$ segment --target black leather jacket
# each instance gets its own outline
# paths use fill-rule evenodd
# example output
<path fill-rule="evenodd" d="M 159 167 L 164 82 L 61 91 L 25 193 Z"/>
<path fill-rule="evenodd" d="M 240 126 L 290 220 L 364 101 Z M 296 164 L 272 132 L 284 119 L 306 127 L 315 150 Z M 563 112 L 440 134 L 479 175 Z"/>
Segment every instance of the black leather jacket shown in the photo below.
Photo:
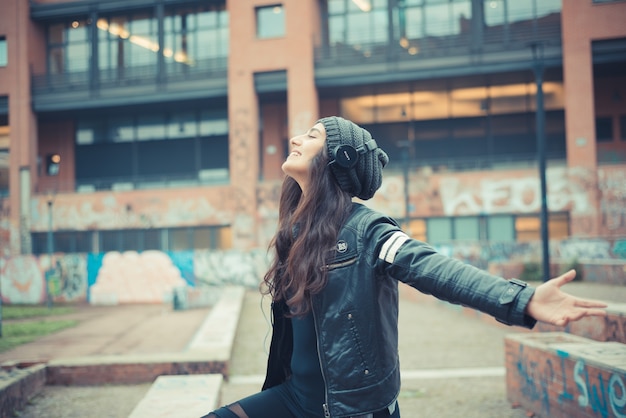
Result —
<path fill-rule="evenodd" d="M 395 221 L 355 202 L 352 214 L 339 233 L 335 257 L 328 265 L 328 283 L 322 292 L 314 296 L 312 306 L 318 343 L 319 359 L 326 390 L 325 416 L 338 418 L 356 416 L 382 410 L 396 401 L 400 388 L 400 376 L 398 352 L 398 279 L 422 292 L 450 302 L 465 305 L 489 314 L 505 324 L 533 327 L 536 321 L 523 313 L 534 291 L 523 282 L 498 278 L 465 263 L 439 254 L 427 244 L 410 238 L 402 232 Z M 292 346 L 292 331 L 290 319 L 283 316 L 287 309 L 283 301 L 272 305 L 273 330 L 264 389 L 280 384 L 289 377 Z"/>

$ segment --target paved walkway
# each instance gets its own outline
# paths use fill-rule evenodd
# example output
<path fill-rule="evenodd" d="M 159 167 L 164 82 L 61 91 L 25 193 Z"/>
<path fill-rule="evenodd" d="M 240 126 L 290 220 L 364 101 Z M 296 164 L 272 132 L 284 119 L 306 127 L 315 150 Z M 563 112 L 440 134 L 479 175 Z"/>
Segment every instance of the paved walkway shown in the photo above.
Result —
<path fill-rule="evenodd" d="M 508 333 L 527 332 L 521 329 L 505 327 L 462 312 L 459 308 L 409 290 L 400 301 L 400 350 L 403 379 L 400 406 L 403 417 L 525 418 L 525 412 L 511 407 L 505 396 L 503 337 Z M 192 341 L 198 342 L 198 331 L 211 311 L 207 309 L 176 311 L 165 305 L 123 305 L 114 307 L 83 307 L 74 316 L 81 321 L 80 325 L 0 355 L 0 361 L 64 358 L 75 356 L 91 356 L 173 352 L 188 349 Z M 222 385 L 222 403 L 228 403 L 258 391 L 262 382 L 270 336 L 269 301 L 262 299 L 255 289 L 246 293 L 241 310 L 241 315 L 234 341 L 230 368 L 231 378 Z M 21 413 L 20 418 L 33 418 L 37 417 L 62 418 L 90 416 L 127 417 L 150 388 L 150 384 L 125 386 L 85 387 L 48 387 Z M 577 295 L 622 303 L 626 302 L 626 287 L 605 286 L 589 283 L 574 283 L 566 285 L 566 290 Z"/>

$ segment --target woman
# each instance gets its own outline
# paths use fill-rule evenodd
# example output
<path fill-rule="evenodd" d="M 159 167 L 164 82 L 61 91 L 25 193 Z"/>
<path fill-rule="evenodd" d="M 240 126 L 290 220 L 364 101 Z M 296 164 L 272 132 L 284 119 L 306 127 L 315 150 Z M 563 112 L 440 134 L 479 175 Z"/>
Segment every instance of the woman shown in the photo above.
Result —
<path fill-rule="evenodd" d="M 280 200 L 278 232 L 271 243 L 276 255 L 264 279 L 265 293 L 272 295 L 273 331 L 265 383 L 261 392 L 210 413 L 206 417 L 233 418 L 400 417 L 397 401 L 400 385 L 398 354 L 398 280 L 438 298 L 480 310 L 507 324 L 532 328 L 537 320 L 561 326 L 588 315 L 604 315 L 606 305 L 600 302 L 576 298 L 561 291 L 560 287 L 574 278 L 575 272 L 571 271 L 534 289 L 515 279 L 507 281 L 461 262 L 438 254 L 431 247 L 404 234 L 394 220 L 352 201 L 352 197 L 369 200 L 381 185 L 383 169 L 389 158 L 366 130 L 341 117 L 328 117 L 319 120 L 308 132 L 290 139 L 290 154 L 281 167 L 286 175 Z"/>

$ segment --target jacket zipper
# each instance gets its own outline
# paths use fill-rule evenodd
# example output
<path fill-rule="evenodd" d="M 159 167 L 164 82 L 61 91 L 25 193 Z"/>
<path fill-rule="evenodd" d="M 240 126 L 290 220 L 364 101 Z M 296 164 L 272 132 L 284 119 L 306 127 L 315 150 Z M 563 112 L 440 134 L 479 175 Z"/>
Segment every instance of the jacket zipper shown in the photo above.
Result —
<path fill-rule="evenodd" d="M 317 317 L 316 317 L 314 305 L 312 300 L 311 307 L 313 315 L 315 332 L 316 336 L 316 340 L 318 359 L 322 378 L 324 382 L 324 393 L 325 403 L 322 405 L 324 413 L 324 418 L 330 418 L 331 416 L 329 411 L 327 385 L 326 378 L 322 364 L 318 331 Z"/>
<path fill-rule="evenodd" d="M 345 261 L 333 264 L 326 265 L 325 264 L 324 269 L 328 271 L 350 265 L 355 263 L 356 259 L 356 257 L 355 257 Z"/>

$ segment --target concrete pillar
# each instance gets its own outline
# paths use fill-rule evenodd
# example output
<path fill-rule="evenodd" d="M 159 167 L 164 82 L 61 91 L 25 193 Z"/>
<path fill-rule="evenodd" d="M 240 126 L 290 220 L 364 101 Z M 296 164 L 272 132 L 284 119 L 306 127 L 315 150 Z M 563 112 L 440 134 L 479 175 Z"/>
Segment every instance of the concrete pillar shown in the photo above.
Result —
<path fill-rule="evenodd" d="M 242 0 L 227 3 L 230 26 L 230 50 L 228 68 L 228 85 L 229 93 L 228 108 L 230 128 L 229 136 L 230 150 L 230 174 L 235 210 L 235 221 L 233 225 L 233 247 L 244 249 L 258 247 L 258 212 L 257 189 L 260 173 L 259 155 L 260 151 L 260 111 L 254 85 L 254 74 L 264 72 L 287 71 L 287 110 L 289 122 L 289 135 L 305 131 L 317 120 L 319 109 L 314 77 L 314 33 L 317 27 L 319 12 L 315 1 L 287 0 L 283 1 L 286 36 L 269 39 L 256 39 L 256 8 L 276 4 L 265 0 Z"/>
<path fill-rule="evenodd" d="M 31 253 L 30 230 L 30 202 L 37 179 L 37 139 L 36 118 L 31 105 L 31 60 L 30 56 L 32 39 L 37 35 L 30 20 L 29 2 L 25 0 L 12 0 L 3 2 L 3 15 L 2 24 L 6 31 L 8 49 L 7 53 L 6 82 L 0 84 L 0 92 L 8 94 L 9 100 L 9 155 L 10 254 Z"/>
<path fill-rule="evenodd" d="M 590 194 L 592 201 L 588 203 L 591 210 L 587 213 L 571 213 L 571 235 L 580 236 L 595 236 L 599 234 L 601 217 L 599 207 L 597 152 L 595 133 L 595 116 L 592 41 L 610 38 L 626 37 L 626 9 L 621 2 L 602 4 L 595 4 L 587 0 L 563 1 L 562 12 L 563 64 L 565 96 L 565 111 L 567 159 L 569 169 L 585 170 L 589 180 Z"/>

